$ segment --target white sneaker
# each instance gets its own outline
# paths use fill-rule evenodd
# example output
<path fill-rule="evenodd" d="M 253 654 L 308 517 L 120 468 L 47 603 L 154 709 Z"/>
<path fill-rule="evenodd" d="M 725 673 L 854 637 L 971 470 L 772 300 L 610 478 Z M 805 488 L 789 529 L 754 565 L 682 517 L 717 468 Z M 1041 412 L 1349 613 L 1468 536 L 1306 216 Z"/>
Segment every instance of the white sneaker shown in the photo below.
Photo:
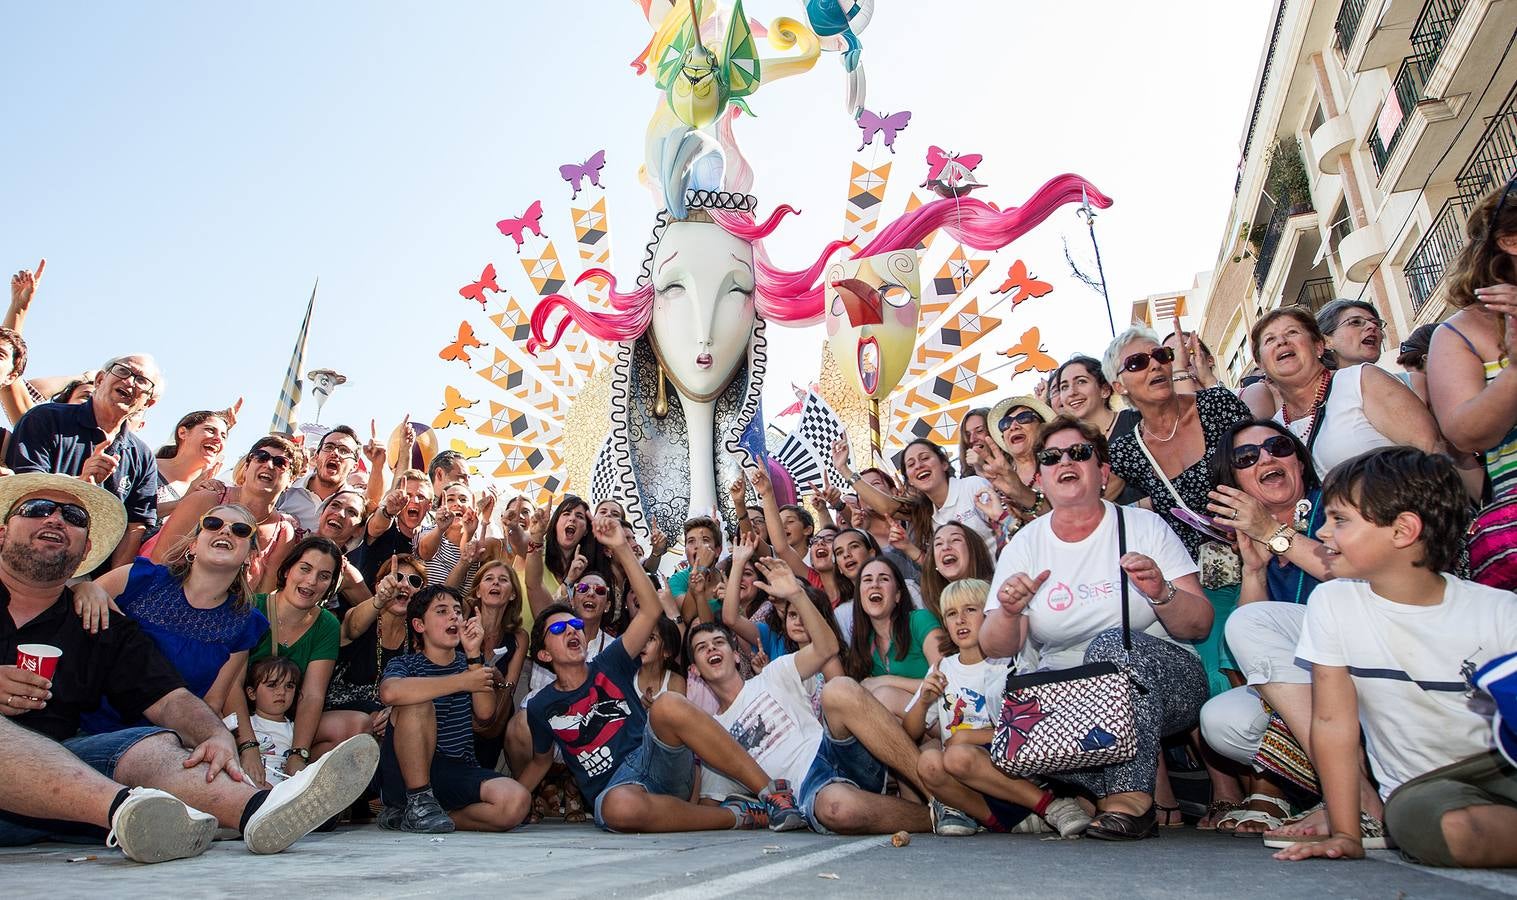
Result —
<path fill-rule="evenodd" d="M 1077 801 L 1071 798 L 1059 798 L 1052 801 L 1048 806 L 1043 817 L 1064 839 L 1082 834 L 1091 823 L 1092 818 Z"/>
<path fill-rule="evenodd" d="M 296 774 L 274 787 L 263 804 L 250 819 L 243 833 L 243 839 L 251 853 L 268 854 L 280 852 L 352 804 L 370 783 L 379 761 L 379 747 L 373 736 L 362 734 L 348 739 Z"/>
<path fill-rule="evenodd" d="M 153 863 L 196 856 L 204 852 L 211 843 L 218 826 L 216 817 L 190 807 L 169 793 L 146 787 L 132 788 L 112 817 L 110 831 L 106 841 L 107 847 L 119 847 L 127 858 L 140 863 Z"/>

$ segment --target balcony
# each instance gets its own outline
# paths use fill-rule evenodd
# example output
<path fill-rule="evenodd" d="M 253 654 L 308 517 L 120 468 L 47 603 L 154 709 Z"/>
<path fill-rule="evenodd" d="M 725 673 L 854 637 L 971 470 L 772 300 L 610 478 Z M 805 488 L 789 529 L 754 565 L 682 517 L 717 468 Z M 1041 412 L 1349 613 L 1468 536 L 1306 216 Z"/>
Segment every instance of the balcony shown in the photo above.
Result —
<path fill-rule="evenodd" d="M 1241 190 L 1244 168 L 1252 148 L 1266 90 L 1275 59 L 1275 55 L 1287 9 L 1291 4 L 1286 0 L 1279 0 L 1265 57 L 1259 79 L 1255 99 L 1253 103 L 1234 189 L 1235 195 Z"/>
<path fill-rule="evenodd" d="M 1408 258 L 1404 270 L 1411 296 L 1413 315 L 1419 315 L 1439 286 L 1446 270 L 1463 245 L 1465 217 L 1458 202 L 1451 200 L 1445 202 L 1431 227 Z"/>
<path fill-rule="evenodd" d="M 1343 0 L 1334 27 L 1335 43 L 1341 54 L 1346 58 L 1358 32 L 1369 0 Z"/>
<path fill-rule="evenodd" d="M 1387 243 L 1381 222 L 1377 221 L 1351 232 L 1343 237 L 1338 247 L 1339 259 L 1344 269 L 1347 280 L 1359 283 L 1366 282 L 1375 268 L 1386 255 Z"/>
<path fill-rule="evenodd" d="M 1417 57 L 1409 57 L 1404 60 L 1395 77 L 1391 93 L 1387 97 L 1368 142 L 1372 153 L 1377 175 L 1383 172 L 1402 137 L 1418 102 L 1422 99 L 1423 90 L 1431 63 Z"/>
<path fill-rule="evenodd" d="M 1323 306 L 1335 299 L 1337 295 L 1331 276 L 1309 279 L 1301 285 L 1294 302 L 1296 306 L 1306 307 L 1315 313 Z"/>
<path fill-rule="evenodd" d="M 1340 161 L 1343 156 L 1351 151 L 1357 139 L 1353 123 L 1349 114 L 1341 114 L 1323 122 L 1310 136 L 1310 144 L 1317 168 L 1322 174 L 1337 175 L 1340 171 Z"/>

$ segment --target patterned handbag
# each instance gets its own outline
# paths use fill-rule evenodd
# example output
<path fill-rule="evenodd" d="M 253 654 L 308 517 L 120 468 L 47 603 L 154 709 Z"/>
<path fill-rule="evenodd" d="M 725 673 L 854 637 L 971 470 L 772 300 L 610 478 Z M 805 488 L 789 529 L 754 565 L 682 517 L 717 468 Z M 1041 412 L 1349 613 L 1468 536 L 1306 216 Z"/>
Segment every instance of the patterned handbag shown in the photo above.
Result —
<path fill-rule="evenodd" d="M 1001 713 L 990 748 L 991 759 L 1003 773 L 1016 777 L 1101 767 L 1131 760 L 1137 751 L 1135 705 L 1137 688 L 1128 669 L 1111 662 L 1099 662 L 1062 670 L 1007 677 Z M 1129 655 L 1132 649 L 1128 606 L 1129 588 L 1125 572 L 1121 578 L 1121 604 L 1124 646 Z M 1125 523 L 1121 506 L 1116 507 L 1120 554 L 1126 554 Z"/>
<path fill-rule="evenodd" d="M 1471 522 L 1468 534 L 1468 552 L 1471 579 L 1481 584 L 1506 590 L 1517 590 L 1517 495 L 1510 494 L 1482 508 Z"/>

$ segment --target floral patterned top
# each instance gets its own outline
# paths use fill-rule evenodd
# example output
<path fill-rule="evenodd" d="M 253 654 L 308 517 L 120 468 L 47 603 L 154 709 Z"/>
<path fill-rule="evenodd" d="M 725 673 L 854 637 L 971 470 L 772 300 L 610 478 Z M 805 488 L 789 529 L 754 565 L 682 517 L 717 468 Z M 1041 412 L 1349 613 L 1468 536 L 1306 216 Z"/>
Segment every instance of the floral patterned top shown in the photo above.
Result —
<path fill-rule="evenodd" d="M 1233 425 L 1253 419 L 1253 415 L 1247 406 L 1227 388 L 1218 386 L 1200 391 L 1195 396 L 1198 417 L 1204 434 L 1205 450 L 1202 458 L 1171 479 L 1175 489 L 1192 511 L 1200 515 L 1207 515 L 1208 493 L 1216 487 L 1211 476 L 1210 463 L 1224 432 Z M 1116 438 L 1110 444 L 1111 465 L 1113 473 L 1123 478 L 1129 488 L 1134 488 L 1151 498 L 1154 508 L 1181 539 L 1193 558 L 1197 558 L 1201 545 L 1213 539 L 1177 520 L 1169 510 L 1176 505 L 1161 473 L 1156 472 L 1138 445 L 1139 426 Z"/>

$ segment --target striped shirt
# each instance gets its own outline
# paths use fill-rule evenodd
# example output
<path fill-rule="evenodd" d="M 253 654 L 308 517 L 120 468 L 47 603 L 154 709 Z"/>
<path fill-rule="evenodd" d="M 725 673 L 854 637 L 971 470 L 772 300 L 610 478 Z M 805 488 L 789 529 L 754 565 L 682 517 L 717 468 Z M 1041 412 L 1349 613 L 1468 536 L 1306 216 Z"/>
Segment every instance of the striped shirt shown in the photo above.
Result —
<path fill-rule="evenodd" d="M 460 691 L 434 699 L 437 724 L 437 740 L 435 754 L 476 764 L 472 727 L 472 699 L 469 692 Z M 438 666 L 421 653 L 410 653 L 391 660 L 385 668 L 383 678 L 443 677 L 466 671 L 468 667 L 463 651 L 456 651 L 453 662 L 446 666 Z"/>
<path fill-rule="evenodd" d="M 1485 465 L 1491 481 L 1492 495 L 1493 499 L 1498 499 L 1517 490 L 1517 425 L 1504 435 L 1499 444 L 1485 453 Z M 1485 379 L 1488 384 L 1496 378 L 1505 367 L 1505 360 L 1483 362 Z"/>
<path fill-rule="evenodd" d="M 461 549 L 445 536 L 441 536 L 436 550 L 433 555 L 425 564 L 427 583 L 431 585 L 439 585 L 444 583 L 448 576 L 461 559 Z M 478 562 L 470 565 L 462 584 L 467 585 L 479 567 Z"/>

